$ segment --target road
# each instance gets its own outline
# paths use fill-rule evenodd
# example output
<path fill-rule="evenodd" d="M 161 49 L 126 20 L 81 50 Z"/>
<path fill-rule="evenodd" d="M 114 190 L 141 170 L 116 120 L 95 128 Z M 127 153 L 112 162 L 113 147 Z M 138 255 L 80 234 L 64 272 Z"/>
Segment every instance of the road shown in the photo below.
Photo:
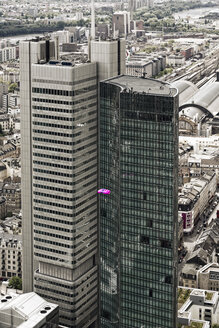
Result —
<path fill-rule="evenodd" d="M 203 218 L 201 221 L 200 219 L 194 229 L 192 234 L 187 236 L 184 235 L 184 245 L 188 252 L 181 263 L 178 264 L 178 268 L 179 276 L 187 260 L 190 256 L 192 252 L 193 251 L 197 241 L 202 232 L 206 230 L 207 229 L 203 227 Z M 216 207 L 215 207 L 210 215 L 207 220 L 208 224 L 208 227 L 211 227 L 216 216 L 217 210 L 219 210 L 219 202 Z M 214 252 L 213 255 L 213 260 L 216 261 L 216 257 Z M 196 231 L 200 230 L 200 232 L 199 233 Z M 199 227 L 202 226 L 201 228 Z"/>

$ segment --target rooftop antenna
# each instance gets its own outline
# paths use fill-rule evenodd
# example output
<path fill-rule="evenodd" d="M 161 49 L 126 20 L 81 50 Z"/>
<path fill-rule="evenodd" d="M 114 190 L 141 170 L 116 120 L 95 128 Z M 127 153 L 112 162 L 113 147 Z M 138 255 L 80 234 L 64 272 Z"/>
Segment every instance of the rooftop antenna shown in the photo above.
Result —
<path fill-rule="evenodd" d="M 91 39 L 94 40 L 95 40 L 95 13 L 94 0 L 91 0 Z"/>

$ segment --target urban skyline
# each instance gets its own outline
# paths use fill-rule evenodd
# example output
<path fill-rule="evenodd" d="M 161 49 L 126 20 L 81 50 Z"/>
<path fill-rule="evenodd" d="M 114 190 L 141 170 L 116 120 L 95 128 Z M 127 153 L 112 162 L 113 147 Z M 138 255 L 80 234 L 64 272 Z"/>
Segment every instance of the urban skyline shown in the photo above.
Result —
<path fill-rule="evenodd" d="M 0 0 L 0 36 L 15 35 L 0 40 L 0 281 L 1 300 L 0 328 L 9 328 L 12 321 L 15 327 L 34 328 L 40 326 L 62 328 L 218 328 L 219 318 L 218 254 L 219 236 L 219 173 L 219 117 L 218 113 L 219 81 L 218 4 L 199 0 L 194 1 L 136 0 L 109 3 L 96 1 L 67 3 L 54 0 L 53 3 L 13 2 L 9 5 Z M 23 294 L 18 298 L 15 292 L 22 289 Z M 27 31 L 41 35 L 27 35 Z"/>

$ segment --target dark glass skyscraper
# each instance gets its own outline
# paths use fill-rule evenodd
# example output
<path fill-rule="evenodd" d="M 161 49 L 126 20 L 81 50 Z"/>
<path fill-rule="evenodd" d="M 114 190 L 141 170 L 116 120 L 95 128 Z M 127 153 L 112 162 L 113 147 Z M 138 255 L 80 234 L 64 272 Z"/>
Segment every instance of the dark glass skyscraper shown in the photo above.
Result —
<path fill-rule="evenodd" d="M 120 76 L 100 82 L 100 131 L 99 135 L 100 155 L 100 170 L 99 187 L 110 189 L 111 194 L 99 194 L 100 214 L 100 273 L 101 289 L 100 293 L 101 323 L 101 328 L 176 328 L 177 250 L 177 220 L 178 134 L 178 91 L 167 84 L 159 81 L 128 76 Z"/>

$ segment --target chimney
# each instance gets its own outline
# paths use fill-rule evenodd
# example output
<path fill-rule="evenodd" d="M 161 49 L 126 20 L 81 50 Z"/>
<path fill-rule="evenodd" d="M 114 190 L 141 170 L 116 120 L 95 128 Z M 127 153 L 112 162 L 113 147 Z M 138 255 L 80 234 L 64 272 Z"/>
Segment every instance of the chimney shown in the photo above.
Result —
<path fill-rule="evenodd" d="M 95 40 L 95 13 L 94 0 L 91 0 L 91 39 L 94 40 Z"/>

